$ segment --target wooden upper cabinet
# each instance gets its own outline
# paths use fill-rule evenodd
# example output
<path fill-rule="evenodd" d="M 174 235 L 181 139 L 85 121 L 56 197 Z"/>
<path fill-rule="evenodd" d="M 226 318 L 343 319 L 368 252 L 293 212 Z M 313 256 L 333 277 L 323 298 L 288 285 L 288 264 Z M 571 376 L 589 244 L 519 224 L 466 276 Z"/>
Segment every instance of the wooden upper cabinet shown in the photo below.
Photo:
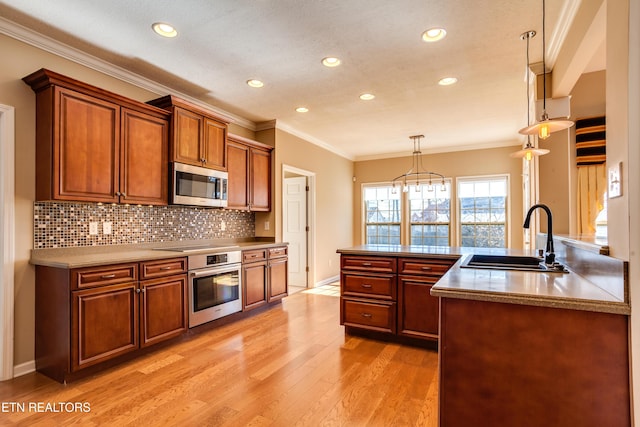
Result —
<path fill-rule="evenodd" d="M 122 113 L 122 134 L 120 178 L 121 200 L 126 203 L 166 205 L 168 198 L 168 121 L 123 108 Z"/>
<path fill-rule="evenodd" d="M 166 111 L 104 90 L 42 68 L 23 79 L 36 92 L 36 200 L 55 200 L 157 204 L 168 204 L 168 121 L 170 114 Z"/>
<path fill-rule="evenodd" d="M 218 170 L 227 171 L 226 145 L 227 141 L 227 120 L 175 96 L 169 95 L 147 102 L 150 104 L 171 111 L 173 116 L 170 146 L 170 161 L 178 162 Z"/>
<path fill-rule="evenodd" d="M 53 110 L 58 112 L 58 120 L 53 123 L 53 145 L 49 138 L 36 146 L 38 150 L 45 144 L 44 152 L 52 154 L 46 156 L 47 163 L 53 160 L 52 168 L 42 168 L 51 171 L 46 177 L 37 176 L 38 188 L 37 199 L 46 199 L 113 202 L 119 201 L 116 193 L 118 188 L 120 112 L 117 104 L 105 101 L 70 90 L 59 88 L 52 88 L 54 99 Z M 50 121 L 51 117 L 46 117 L 46 122 Z"/>
<path fill-rule="evenodd" d="M 249 189 L 248 184 L 249 150 L 248 146 L 229 139 L 227 145 L 228 175 L 228 194 L 227 207 L 230 209 L 240 209 L 245 210 L 249 209 Z"/>
<path fill-rule="evenodd" d="M 273 147 L 235 135 L 229 135 L 227 146 L 228 172 L 228 209 L 246 209 L 254 211 L 270 211 L 271 191 L 271 152 Z"/>

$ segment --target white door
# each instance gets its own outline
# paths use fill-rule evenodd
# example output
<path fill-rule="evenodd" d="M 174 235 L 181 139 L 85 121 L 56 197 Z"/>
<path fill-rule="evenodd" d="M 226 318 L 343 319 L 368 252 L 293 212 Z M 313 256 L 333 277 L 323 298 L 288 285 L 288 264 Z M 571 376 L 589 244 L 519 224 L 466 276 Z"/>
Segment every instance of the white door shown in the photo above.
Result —
<path fill-rule="evenodd" d="M 288 284 L 291 286 L 307 287 L 307 178 L 301 175 L 301 177 L 284 178 L 283 201 L 283 241 L 289 242 L 288 259 Z"/>

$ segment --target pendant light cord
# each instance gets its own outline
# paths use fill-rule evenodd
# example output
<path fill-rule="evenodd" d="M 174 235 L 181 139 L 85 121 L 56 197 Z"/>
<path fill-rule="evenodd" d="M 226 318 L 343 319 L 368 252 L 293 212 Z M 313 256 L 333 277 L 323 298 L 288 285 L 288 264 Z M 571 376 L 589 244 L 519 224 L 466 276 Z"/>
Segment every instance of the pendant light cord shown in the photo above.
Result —
<path fill-rule="evenodd" d="M 543 114 L 542 121 L 547 120 L 546 103 L 546 31 L 545 27 L 546 15 L 546 9 L 545 0 L 542 0 L 543 5 L 542 18 L 542 34 L 543 56 Z"/>

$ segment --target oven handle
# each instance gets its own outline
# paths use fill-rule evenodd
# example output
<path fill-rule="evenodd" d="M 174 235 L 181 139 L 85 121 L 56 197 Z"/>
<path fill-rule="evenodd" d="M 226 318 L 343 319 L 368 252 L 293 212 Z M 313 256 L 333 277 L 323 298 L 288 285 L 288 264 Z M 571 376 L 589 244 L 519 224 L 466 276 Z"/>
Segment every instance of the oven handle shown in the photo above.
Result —
<path fill-rule="evenodd" d="M 191 271 L 190 274 L 191 277 L 199 277 L 212 275 L 229 272 L 238 271 L 240 270 L 240 264 L 233 264 L 225 267 L 212 269 Z"/>

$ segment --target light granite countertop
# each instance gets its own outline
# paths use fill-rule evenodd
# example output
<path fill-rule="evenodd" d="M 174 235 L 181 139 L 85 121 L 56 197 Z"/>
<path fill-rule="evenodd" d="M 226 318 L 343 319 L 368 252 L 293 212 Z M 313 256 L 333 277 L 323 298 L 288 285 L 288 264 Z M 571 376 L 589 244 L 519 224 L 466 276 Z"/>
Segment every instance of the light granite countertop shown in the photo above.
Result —
<path fill-rule="evenodd" d="M 338 249 L 338 253 L 356 255 L 382 255 L 418 257 L 422 256 L 437 257 L 458 257 L 457 261 L 445 275 L 432 287 L 431 294 L 440 297 L 540 306 L 628 315 L 630 311 L 629 304 L 571 270 L 571 266 L 567 265 L 570 273 L 511 271 L 459 267 L 466 259 L 474 254 L 519 255 L 532 255 L 533 253 L 519 250 L 474 248 L 442 247 L 427 247 L 392 245 L 362 245 L 344 249 Z"/>
<path fill-rule="evenodd" d="M 200 253 L 211 253 L 228 251 L 229 249 L 242 250 L 257 249 L 284 245 L 288 243 L 260 240 L 242 241 L 198 240 L 196 241 L 186 241 L 121 245 L 112 245 L 68 248 L 46 249 L 31 250 L 30 264 L 68 269 L 75 268 L 90 267 L 100 265 L 113 264 L 182 257 Z M 179 252 L 168 250 L 166 248 L 179 247 L 190 247 L 202 245 L 203 249 L 186 252 Z"/>

